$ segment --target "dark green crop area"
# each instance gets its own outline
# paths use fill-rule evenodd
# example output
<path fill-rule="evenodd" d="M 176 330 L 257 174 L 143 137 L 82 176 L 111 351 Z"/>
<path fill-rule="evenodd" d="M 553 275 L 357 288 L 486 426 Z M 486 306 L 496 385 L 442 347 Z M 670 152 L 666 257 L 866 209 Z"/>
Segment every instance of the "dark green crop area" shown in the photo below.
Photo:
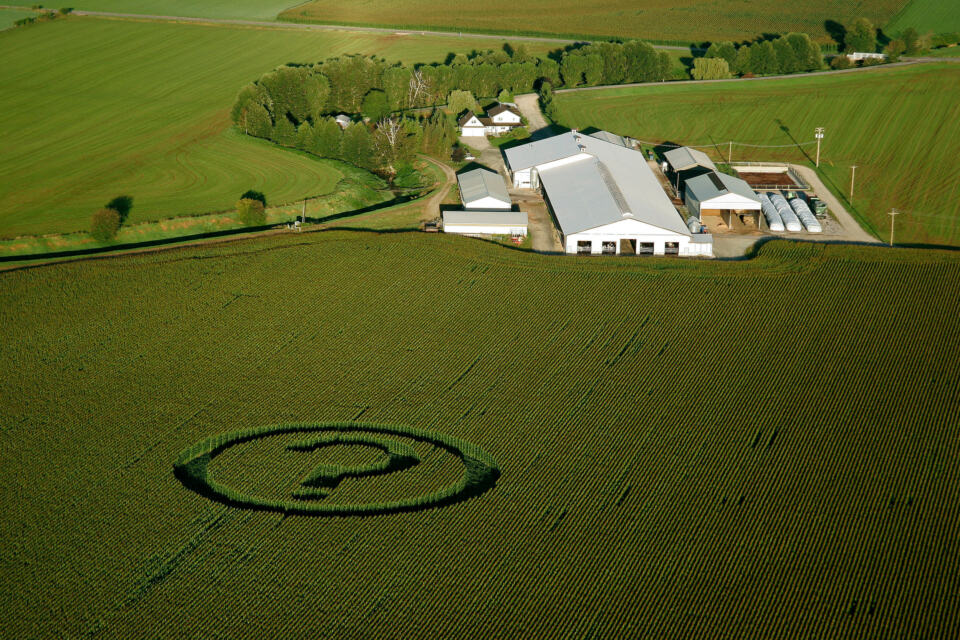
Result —
<path fill-rule="evenodd" d="M 738 262 L 541 257 L 461 238 L 423 234 L 335 232 L 294 235 L 0 273 L 0 550 L 1 613 L 6 637 L 244 637 L 379 638 L 944 638 L 956 635 L 956 524 L 960 518 L 960 318 L 960 253 L 771 242 L 753 259 Z M 275 424 L 356 422 L 410 426 L 471 444 L 494 458 L 501 474 L 493 488 L 452 505 L 387 515 L 319 518 L 237 508 L 191 492 L 172 473 L 181 452 L 213 436 Z M 319 434 L 292 433 L 233 447 L 210 464 L 217 482 L 251 495 L 288 499 L 317 465 L 375 465 L 377 451 L 354 445 L 287 448 Z M 321 500 L 332 504 L 398 500 L 443 489 L 464 477 L 463 460 L 429 442 L 410 442 L 420 463 L 396 473 L 344 478 Z"/>

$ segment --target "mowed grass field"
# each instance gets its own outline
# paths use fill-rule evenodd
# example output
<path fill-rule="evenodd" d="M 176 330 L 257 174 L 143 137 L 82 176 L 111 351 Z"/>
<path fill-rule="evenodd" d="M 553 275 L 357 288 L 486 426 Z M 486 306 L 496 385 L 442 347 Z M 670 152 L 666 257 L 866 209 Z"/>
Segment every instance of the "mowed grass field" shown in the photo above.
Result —
<path fill-rule="evenodd" d="M 766 244 L 756 259 L 733 262 L 543 257 L 444 235 L 325 232 L 0 273 L 0 359 L 0 549 L 1 609 L 6 637 L 63 637 L 598 638 L 948 638 L 960 625 L 956 592 L 957 521 L 960 516 L 960 380 L 959 253 L 787 243 Z M 442 508 L 364 518 L 313 518 L 239 509 L 209 500 L 181 485 L 172 472 L 180 452 L 212 435 L 279 423 L 356 420 L 433 430 L 482 448 L 502 470 L 495 487 L 470 500 Z M 210 466 L 215 480 L 255 495 L 287 497 L 314 464 L 371 464 L 375 452 L 347 445 L 307 454 L 283 449 L 291 438 L 276 437 L 227 451 Z M 442 449 L 413 442 L 421 463 L 387 476 L 346 479 L 326 500 L 333 504 L 416 495 L 456 480 L 458 459 Z"/>
<path fill-rule="evenodd" d="M 629 2 L 622 0 L 537 0 L 521 3 L 499 0 L 482 3 L 439 3 L 428 0 L 406 0 L 399 2 L 368 0 L 346 3 L 314 0 L 294 7 L 281 14 L 281 19 L 346 24 L 397 25 L 458 30 L 644 38 L 663 41 L 700 42 L 707 40 L 731 40 L 752 39 L 764 33 L 803 31 L 823 41 L 830 41 L 824 22 L 831 19 L 845 24 L 861 15 L 877 24 L 885 24 L 904 4 L 904 0 L 865 0 L 854 4 L 832 0 L 805 0 L 789 4 L 768 0 L 646 0 Z"/>
<path fill-rule="evenodd" d="M 130 222 L 230 209 L 241 193 L 250 188 L 262 190 L 273 204 L 329 193 L 341 177 L 335 165 L 244 136 L 231 129 L 228 112 L 240 87 L 281 63 L 316 61 L 346 52 L 375 54 L 393 60 L 430 61 L 444 58 L 448 52 L 502 46 L 497 41 L 329 32 L 315 33 L 276 29 L 145 22 L 88 18 L 75 18 L 0 34 L 0 83 L 5 88 L 0 99 L 0 129 L 6 150 L 0 156 L 0 237 L 88 229 L 90 214 L 115 196 L 125 194 L 135 198 Z"/>
<path fill-rule="evenodd" d="M 165 15 L 225 19 L 273 20 L 282 11 L 296 4 L 296 0 L 119 0 L 77 0 L 73 3 L 76 9 L 94 11 L 156 15 Z"/>
<path fill-rule="evenodd" d="M 0 9 L 0 30 L 12 28 L 17 20 L 24 18 L 36 16 L 36 12 L 23 10 Z"/>
<path fill-rule="evenodd" d="M 758 145 L 787 145 L 814 140 L 814 127 L 825 127 L 821 159 L 823 174 L 840 195 L 849 193 L 850 165 L 857 164 L 854 207 L 884 241 L 889 238 L 889 210 L 894 207 L 909 214 L 897 218 L 897 241 L 960 245 L 960 165 L 956 158 L 955 140 L 960 139 L 960 68 L 948 63 L 873 70 L 867 72 L 784 79 L 629 88 L 557 94 L 561 125 L 584 128 L 592 126 L 649 141 L 718 146 L 703 148 L 716 159 L 726 158 L 729 140 Z M 815 145 L 774 149 L 734 147 L 733 160 L 766 160 L 813 161 Z"/>
<path fill-rule="evenodd" d="M 910 0 L 902 10 L 896 14 L 884 30 L 888 33 L 897 34 L 910 27 L 916 28 L 921 34 L 929 32 L 938 33 L 943 33 L 960 31 L 960 6 L 951 0 Z"/>

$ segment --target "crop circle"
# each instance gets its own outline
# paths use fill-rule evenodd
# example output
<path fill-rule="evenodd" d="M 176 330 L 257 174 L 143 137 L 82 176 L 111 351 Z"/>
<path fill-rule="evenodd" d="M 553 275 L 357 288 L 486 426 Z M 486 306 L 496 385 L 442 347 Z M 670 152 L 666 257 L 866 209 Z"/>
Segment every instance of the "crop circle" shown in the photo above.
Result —
<path fill-rule="evenodd" d="M 500 474 L 496 461 L 490 455 L 471 443 L 433 431 L 404 426 L 355 422 L 323 422 L 319 423 L 285 423 L 215 435 L 195 444 L 182 452 L 174 464 L 174 474 L 184 486 L 205 497 L 234 507 L 277 512 L 289 515 L 332 516 L 351 516 L 378 515 L 422 510 L 454 504 L 483 493 L 494 486 Z M 351 467 L 320 465 L 302 481 L 303 488 L 294 493 L 291 499 L 274 499 L 248 494 L 221 483 L 212 478 L 208 467 L 212 460 L 232 447 L 266 437 L 295 433 L 324 434 L 287 445 L 287 450 L 304 451 L 342 444 L 357 444 L 380 449 L 388 455 L 386 459 L 371 465 Z M 346 477 L 365 477 L 401 471 L 420 462 L 412 447 L 389 438 L 396 436 L 429 443 L 442 448 L 460 459 L 464 469 L 459 481 L 427 494 L 393 501 L 355 504 L 328 504 L 320 502 L 326 495 L 327 489 L 335 486 Z"/>

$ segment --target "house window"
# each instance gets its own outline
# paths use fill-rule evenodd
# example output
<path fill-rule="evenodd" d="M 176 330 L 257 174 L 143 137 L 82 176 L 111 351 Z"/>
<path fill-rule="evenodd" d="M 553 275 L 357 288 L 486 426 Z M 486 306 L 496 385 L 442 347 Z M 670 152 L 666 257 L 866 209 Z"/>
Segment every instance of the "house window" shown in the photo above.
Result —
<path fill-rule="evenodd" d="M 592 241 L 577 241 L 577 254 L 583 255 L 592 253 Z"/>
<path fill-rule="evenodd" d="M 665 245 L 665 255 L 679 255 L 679 242 L 666 242 Z"/>
<path fill-rule="evenodd" d="M 603 241 L 602 244 L 602 253 L 606 255 L 616 255 L 616 241 Z"/>
<path fill-rule="evenodd" d="M 654 243 L 646 242 L 640 242 L 639 244 L 639 248 L 638 255 L 654 255 Z"/>

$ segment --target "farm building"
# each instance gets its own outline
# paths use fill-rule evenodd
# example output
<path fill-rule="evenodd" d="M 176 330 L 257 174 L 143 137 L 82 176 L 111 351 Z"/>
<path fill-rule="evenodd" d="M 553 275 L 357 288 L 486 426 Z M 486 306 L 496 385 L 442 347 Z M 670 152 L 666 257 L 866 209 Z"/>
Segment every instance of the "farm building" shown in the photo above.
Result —
<path fill-rule="evenodd" d="M 679 147 L 665 152 L 663 157 L 666 164 L 663 172 L 668 175 L 678 194 L 682 193 L 685 180 L 698 176 L 711 171 L 716 171 L 716 167 L 712 160 L 704 152 L 688 147 Z"/>
<path fill-rule="evenodd" d="M 468 235 L 497 235 L 526 236 L 528 227 L 527 213 L 501 210 L 495 211 L 462 210 L 460 211 L 447 211 L 443 213 L 443 231 L 447 233 L 454 233 Z"/>
<path fill-rule="evenodd" d="M 505 154 L 514 185 L 518 187 L 541 189 L 561 231 L 565 252 L 579 254 L 712 255 L 712 236 L 692 234 L 660 185 L 641 152 L 599 137 L 581 134 L 576 130 L 506 150 Z"/>
<path fill-rule="evenodd" d="M 511 131 L 521 125 L 521 115 L 514 104 L 500 103 L 488 110 L 485 117 L 479 116 L 468 110 L 458 121 L 461 136 L 470 137 L 493 135 L 500 135 Z"/>
<path fill-rule="evenodd" d="M 732 226 L 733 216 L 747 214 L 757 219 L 758 227 L 760 222 L 761 199 L 744 180 L 717 172 L 711 172 L 685 181 L 684 201 L 690 213 L 702 221 L 703 217 L 710 215 L 724 217 L 728 227 Z"/>
<path fill-rule="evenodd" d="M 340 114 L 335 117 L 335 120 L 341 129 L 345 129 L 352 124 L 352 120 L 349 115 L 344 114 Z"/>
<path fill-rule="evenodd" d="M 511 200 L 502 177 L 496 172 L 482 168 L 478 168 L 458 175 L 458 183 L 461 200 L 465 209 L 470 210 L 509 210 L 511 206 Z"/>

